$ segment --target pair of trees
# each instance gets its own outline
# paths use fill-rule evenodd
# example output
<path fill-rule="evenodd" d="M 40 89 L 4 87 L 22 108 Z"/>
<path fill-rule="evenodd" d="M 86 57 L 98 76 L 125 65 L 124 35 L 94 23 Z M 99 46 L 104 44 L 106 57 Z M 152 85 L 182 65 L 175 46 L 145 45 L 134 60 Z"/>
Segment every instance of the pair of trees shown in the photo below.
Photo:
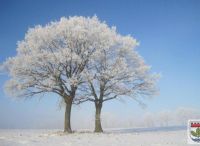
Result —
<path fill-rule="evenodd" d="M 100 119 L 101 111 L 104 102 L 117 98 L 124 97 L 131 97 L 137 101 L 140 102 L 138 98 L 142 95 L 153 95 L 155 92 L 155 83 L 157 76 L 149 73 L 150 67 L 144 63 L 143 59 L 138 54 L 135 50 L 135 48 L 138 44 L 138 42 L 130 36 L 122 36 L 116 32 L 115 27 L 110 28 L 106 23 L 100 22 L 96 16 L 92 17 L 76 17 L 62 18 L 58 21 L 52 22 L 44 26 L 39 25 L 33 28 L 30 28 L 26 34 L 24 40 L 18 42 L 17 49 L 17 56 L 9 58 L 3 63 L 4 69 L 10 74 L 10 80 L 6 82 L 5 89 L 11 96 L 24 97 L 31 97 L 37 94 L 53 92 L 57 94 L 62 98 L 66 105 L 64 131 L 72 133 L 70 121 L 72 104 L 79 104 L 88 101 L 94 102 L 96 108 L 95 123 L 95 132 L 103 132 Z"/>

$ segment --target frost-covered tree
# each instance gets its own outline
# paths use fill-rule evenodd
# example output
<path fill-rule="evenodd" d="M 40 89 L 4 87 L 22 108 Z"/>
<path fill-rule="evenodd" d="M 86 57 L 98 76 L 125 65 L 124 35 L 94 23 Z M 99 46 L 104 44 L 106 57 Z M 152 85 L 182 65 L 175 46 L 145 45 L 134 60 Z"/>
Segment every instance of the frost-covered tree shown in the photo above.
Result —
<path fill-rule="evenodd" d="M 109 36 L 107 46 L 95 51 L 90 62 L 87 67 L 87 71 L 84 71 L 87 83 L 82 85 L 85 85 L 80 87 L 85 93 L 85 97 L 78 101 L 81 102 L 90 101 L 94 102 L 96 108 L 95 121 L 95 132 L 102 132 L 101 119 L 100 121 L 101 110 L 104 102 L 109 101 L 113 99 L 124 97 L 131 97 L 138 102 L 141 103 L 140 97 L 153 95 L 156 92 L 155 87 L 156 80 L 158 76 L 150 73 L 150 67 L 147 65 L 145 63 L 141 56 L 136 52 L 135 47 L 139 44 L 136 40 L 130 36 L 122 36 L 116 32 L 115 28 L 111 28 L 111 32 L 107 35 Z"/>
<path fill-rule="evenodd" d="M 152 113 L 148 112 L 144 114 L 143 117 L 143 126 L 147 127 L 147 128 L 156 126 L 155 115 Z"/>
<path fill-rule="evenodd" d="M 27 97 L 31 97 L 37 94 L 54 92 L 62 98 L 66 105 L 65 116 L 65 123 L 64 132 L 72 132 L 70 122 L 71 108 L 75 98 L 79 99 L 77 93 L 80 93 L 78 87 L 84 82 L 83 73 L 88 72 L 86 67 L 91 57 L 97 50 L 101 50 L 105 48 L 109 48 L 109 44 L 111 39 L 112 30 L 104 23 L 100 22 L 96 17 L 89 18 L 81 17 L 74 17 L 66 18 L 62 17 L 59 21 L 55 21 L 43 26 L 39 25 L 29 29 L 25 36 L 24 40 L 17 43 L 17 56 L 9 58 L 2 64 L 10 76 L 10 80 L 6 83 L 5 88 L 7 93 L 20 98 Z"/>
<path fill-rule="evenodd" d="M 185 125 L 183 126 L 187 125 L 188 120 L 191 119 L 199 119 L 200 117 L 200 112 L 197 110 L 193 108 L 184 107 L 180 107 L 173 113 L 175 117 L 175 119 L 178 121 L 176 121 L 178 125 Z"/>
<path fill-rule="evenodd" d="M 169 111 L 162 111 L 158 113 L 158 117 L 157 121 L 160 122 L 160 126 L 169 126 L 169 124 L 172 119 L 171 115 L 172 117 L 172 113 Z"/>

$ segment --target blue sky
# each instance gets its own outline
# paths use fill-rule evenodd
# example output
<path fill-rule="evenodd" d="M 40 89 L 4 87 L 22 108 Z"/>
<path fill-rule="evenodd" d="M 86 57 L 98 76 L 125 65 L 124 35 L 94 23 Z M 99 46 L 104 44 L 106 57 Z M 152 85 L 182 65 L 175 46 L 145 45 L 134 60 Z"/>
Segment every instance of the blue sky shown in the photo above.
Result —
<path fill-rule="evenodd" d="M 152 71 L 163 74 L 158 84 L 160 91 L 160 95 L 156 96 L 150 100 L 146 100 L 148 107 L 144 110 L 139 107 L 133 100 L 128 100 L 124 103 L 117 101 L 106 103 L 103 110 L 107 112 L 115 112 L 120 114 L 132 116 L 136 113 L 142 114 L 147 111 L 156 112 L 165 109 L 175 109 L 179 107 L 191 107 L 200 110 L 199 105 L 200 93 L 198 92 L 200 89 L 200 29 L 200 1 L 196 0 L 132 0 L 72 0 L 21 0 L 17 1 L 13 0 L 0 0 L 0 62 L 2 63 L 7 57 L 16 55 L 16 45 L 17 41 L 22 40 L 28 28 L 38 24 L 45 24 L 53 20 L 58 20 L 63 16 L 75 16 L 73 15 L 90 16 L 97 15 L 99 19 L 105 21 L 111 26 L 113 25 L 117 27 L 118 32 L 125 35 L 130 34 L 136 38 L 140 43 L 138 50 L 148 64 L 152 66 Z M 3 85 L 8 78 L 6 75 L 0 75 L 0 128 L 22 128 L 31 127 L 31 125 L 37 125 L 42 122 L 51 125 L 62 124 L 63 112 L 57 109 L 58 97 L 54 95 L 49 95 L 41 99 L 36 98 L 26 101 L 16 101 L 6 96 L 3 90 Z M 74 119 L 80 116 L 87 115 L 93 115 L 94 109 L 93 105 L 85 104 L 80 107 L 74 107 L 73 112 Z M 58 119 L 59 123 L 51 123 L 51 118 Z"/>

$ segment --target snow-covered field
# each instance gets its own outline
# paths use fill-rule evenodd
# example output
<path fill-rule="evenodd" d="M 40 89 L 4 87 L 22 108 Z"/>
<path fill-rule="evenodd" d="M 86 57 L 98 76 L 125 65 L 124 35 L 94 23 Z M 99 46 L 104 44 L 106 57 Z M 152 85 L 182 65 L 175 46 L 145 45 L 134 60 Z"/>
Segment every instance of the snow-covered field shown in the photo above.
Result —
<path fill-rule="evenodd" d="M 187 142 L 187 131 L 183 129 L 178 129 L 170 130 L 164 129 L 158 130 L 154 129 L 146 130 L 108 130 L 104 133 L 100 134 L 96 134 L 89 132 L 76 132 L 72 134 L 65 134 L 60 130 L 5 130 L 1 129 L 0 132 L 0 146 L 57 146 L 184 146 L 188 145 Z"/>

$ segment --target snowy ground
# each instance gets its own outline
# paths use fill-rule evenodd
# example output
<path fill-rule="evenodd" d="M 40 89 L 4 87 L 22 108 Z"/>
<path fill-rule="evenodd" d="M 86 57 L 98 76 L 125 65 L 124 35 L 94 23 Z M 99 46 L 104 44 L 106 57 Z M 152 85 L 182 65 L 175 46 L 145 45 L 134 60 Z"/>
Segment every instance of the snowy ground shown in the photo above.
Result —
<path fill-rule="evenodd" d="M 169 130 L 165 129 L 146 129 L 141 130 L 137 129 L 129 130 L 131 129 L 123 130 L 108 130 L 102 134 L 96 134 L 89 132 L 76 132 L 72 134 L 64 134 L 59 130 L 5 130 L 1 129 L 0 132 L 0 146 L 48 146 L 104 146 L 184 146 L 188 145 L 187 142 L 187 134 L 186 130 L 182 129 L 173 129 Z"/>

